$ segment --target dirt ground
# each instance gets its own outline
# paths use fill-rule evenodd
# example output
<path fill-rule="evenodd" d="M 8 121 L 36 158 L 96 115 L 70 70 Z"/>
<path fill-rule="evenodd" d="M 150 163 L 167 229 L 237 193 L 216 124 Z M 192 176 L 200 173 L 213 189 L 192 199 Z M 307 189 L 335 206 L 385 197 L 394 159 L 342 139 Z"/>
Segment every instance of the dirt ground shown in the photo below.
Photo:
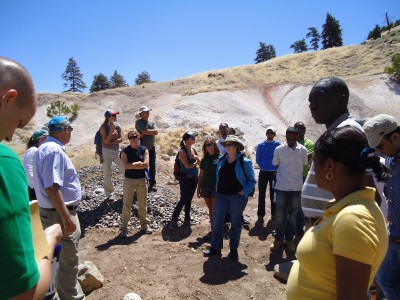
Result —
<path fill-rule="evenodd" d="M 134 292 L 146 299 L 286 299 L 285 285 L 273 277 L 273 268 L 275 264 L 293 258 L 293 254 L 289 254 L 287 258 L 285 251 L 270 256 L 269 246 L 273 240 L 271 233 L 274 225 L 269 220 L 269 207 L 264 225 L 254 226 L 257 219 L 257 200 L 258 194 L 257 189 L 254 198 L 249 198 L 249 202 L 245 210 L 245 217 L 252 224 L 243 228 L 239 250 L 239 262 L 232 262 L 227 259 L 229 251 L 229 240 L 225 239 L 222 258 L 216 257 L 204 258 L 202 252 L 210 243 L 201 238 L 209 232 L 209 222 L 204 220 L 198 225 L 190 227 L 179 227 L 173 234 L 166 228 L 156 231 L 151 235 L 143 235 L 138 232 L 129 232 L 127 239 L 117 238 L 117 229 L 93 229 L 86 232 L 80 243 L 80 251 L 81 261 L 92 261 L 98 268 L 105 278 L 105 282 L 103 287 L 92 292 L 86 299 L 122 299 L 127 293 Z M 195 196 L 193 203 L 206 208 L 204 201 Z M 178 192 L 178 186 L 170 186 L 174 191 Z M 160 186 L 167 182 L 158 182 Z"/>

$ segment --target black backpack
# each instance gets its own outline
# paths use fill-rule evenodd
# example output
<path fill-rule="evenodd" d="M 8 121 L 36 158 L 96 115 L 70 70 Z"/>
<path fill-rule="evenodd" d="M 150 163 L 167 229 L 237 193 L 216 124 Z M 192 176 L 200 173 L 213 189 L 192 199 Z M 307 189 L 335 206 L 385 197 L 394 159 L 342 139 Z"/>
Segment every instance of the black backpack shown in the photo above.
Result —
<path fill-rule="evenodd" d="M 180 176 L 181 170 L 181 166 L 179 162 L 179 152 L 178 152 L 175 158 L 174 166 L 173 171 L 174 178 L 178 181 Z M 188 153 L 186 148 L 184 147 L 180 149 L 183 149 L 185 152 L 187 157 L 188 157 Z M 197 151 L 193 148 L 195 155 L 197 155 Z"/>

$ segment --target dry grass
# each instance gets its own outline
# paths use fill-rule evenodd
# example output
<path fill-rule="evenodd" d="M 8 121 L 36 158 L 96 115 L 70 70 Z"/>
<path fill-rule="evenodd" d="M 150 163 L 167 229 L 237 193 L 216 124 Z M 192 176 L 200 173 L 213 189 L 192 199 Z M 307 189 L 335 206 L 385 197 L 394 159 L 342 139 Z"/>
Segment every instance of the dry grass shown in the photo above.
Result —
<path fill-rule="evenodd" d="M 83 147 L 78 150 L 68 150 L 68 147 L 67 150 L 67 154 L 71 160 L 73 164 L 76 169 L 79 169 L 85 166 L 95 166 L 99 164 L 99 158 L 95 156 L 95 150 L 93 145 L 93 147 L 85 146 L 87 147 Z"/>

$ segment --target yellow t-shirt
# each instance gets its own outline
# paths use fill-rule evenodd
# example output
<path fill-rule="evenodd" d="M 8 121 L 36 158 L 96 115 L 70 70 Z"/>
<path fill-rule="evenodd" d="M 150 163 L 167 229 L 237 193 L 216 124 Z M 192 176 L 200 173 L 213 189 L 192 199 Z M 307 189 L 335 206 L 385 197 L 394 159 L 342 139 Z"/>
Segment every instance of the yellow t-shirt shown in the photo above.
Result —
<path fill-rule="evenodd" d="M 287 285 L 287 299 L 336 299 L 336 271 L 334 255 L 339 255 L 371 266 L 371 272 L 369 281 L 370 285 L 386 253 L 388 245 L 388 236 L 385 221 L 383 215 L 374 199 L 375 189 L 367 188 L 350 194 L 336 204 L 334 199 L 328 203 L 321 221 L 307 231 L 298 246 L 297 253 L 298 261 L 292 266 Z"/>

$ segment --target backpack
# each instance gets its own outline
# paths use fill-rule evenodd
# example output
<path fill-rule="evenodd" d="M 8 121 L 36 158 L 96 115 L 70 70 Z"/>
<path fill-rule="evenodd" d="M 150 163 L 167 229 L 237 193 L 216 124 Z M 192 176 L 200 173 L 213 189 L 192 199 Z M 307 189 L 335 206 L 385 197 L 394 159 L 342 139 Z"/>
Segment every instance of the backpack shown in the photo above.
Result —
<path fill-rule="evenodd" d="M 179 152 L 178 152 L 175 158 L 174 167 L 173 169 L 173 173 L 175 180 L 179 181 L 179 179 L 181 171 L 181 166 L 179 160 Z M 188 153 L 186 148 L 184 147 L 180 149 L 183 149 L 185 152 L 187 157 L 188 157 Z M 197 155 L 197 151 L 193 148 L 195 155 Z"/>
<path fill-rule="evenodd" d="M 244 174 L 247 180 L 246 172 L 245 174 L 244 159 L 244 155 L 242 155 L 239 157 L 239 161 Z M 253 189 L 248 196 L 248 197 L 252 197 L 254 196 L 255 188 L 255 186 Z M 220 159 L 220 160 L 224 159 L 227 155 L 228 154 L 224 154 Z"/>
<path fill-rule="evenodd" d="M 97 154 L 100 158 L 100 163 L 104 162 L 103 161 L 102 154 L 102 139 L 100 129 L 102 127 L 100 127 L 96 133 L 94 137 L 95 151 L 95 155 L 97 158 Z M 101 126 L 105 126 L 104 127 L 108 136 L 109 131 L 109 127 L 104 125 L 107 125 L 103 123 Z M 116 128 L 118 132 L 118 134 L 121 130 L 118 124 L 115 128 Z"/>

